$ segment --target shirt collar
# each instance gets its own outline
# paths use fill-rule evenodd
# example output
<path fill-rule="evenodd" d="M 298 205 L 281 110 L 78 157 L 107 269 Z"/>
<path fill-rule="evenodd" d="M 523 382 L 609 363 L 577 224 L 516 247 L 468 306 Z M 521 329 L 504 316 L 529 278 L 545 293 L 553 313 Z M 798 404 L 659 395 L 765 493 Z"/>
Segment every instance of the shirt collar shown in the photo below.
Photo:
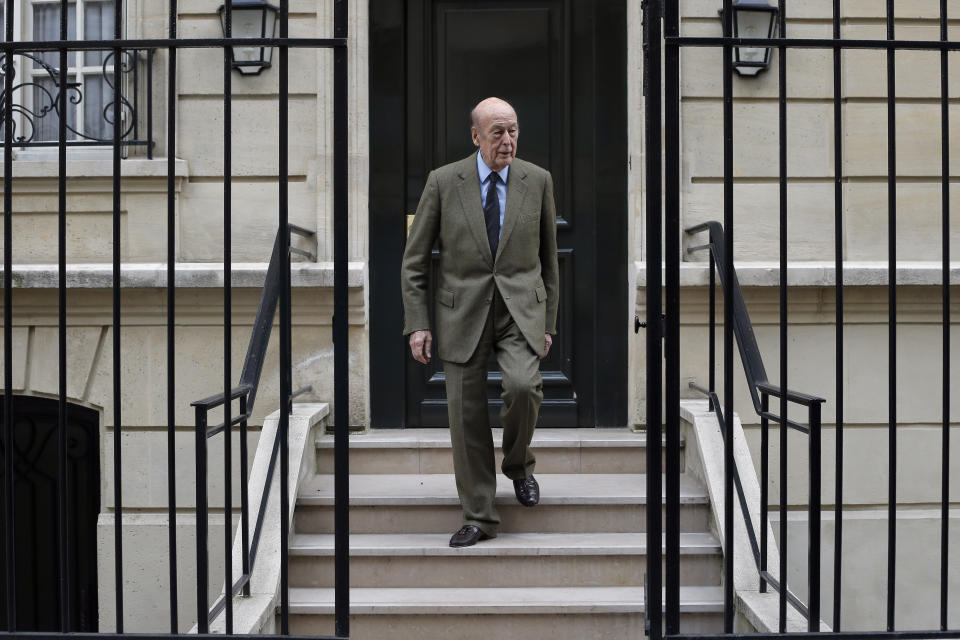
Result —
<path fill-rule="evenodd" d="M 483 160 L 481 153 L 478 150 L 477 157 L 477 164 L 479 176 L 481 184 L 485 183 L 492 171 Z M 508 165 L 498 172 L 497 172 L 502 182 L 506 185 L 510 166 Z"/>

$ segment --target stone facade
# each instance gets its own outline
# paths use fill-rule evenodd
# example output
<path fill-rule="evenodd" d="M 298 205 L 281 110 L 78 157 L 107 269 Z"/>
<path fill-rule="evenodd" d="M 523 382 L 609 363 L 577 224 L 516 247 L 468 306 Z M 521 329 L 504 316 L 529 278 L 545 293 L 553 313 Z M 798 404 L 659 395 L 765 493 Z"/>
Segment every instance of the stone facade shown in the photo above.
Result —
<path fill-rule="evenodd" d="M 875 626 L 882 608 L 884 564 L 868 550 L 885 547 L 885 488 L 886 416 L 886 142 L 885 57 L 882 52 L 852 51 L 843 53 L 843 248 L 851 267 L 846 294 L 846 504 L 858 508 L 857 524 L 848 529 L 849 568 L 872 592 L 844 591 L 848 628 Z M 123 350 L 123 448 L 125 459 L 140 463 L 123 472 L 125 505 L 143 512 L 124 518 L 130 617 L 143 632 L 165 629 L 166 386 L 165 269 L 166 249 L 166 53 L 159 52 L 154 75 L 156 159 L 134 155 L 122 162 Z M 938 524 L 931 510 L 939 494 L 939 407 L 940 311 L 938 280 L 940 218 L 939 55 L 927 52 L 897 53 L 898 255 L 905 265 L 899 298 L 901 455 L 905 470 L 899 496 L 903 507 L 913 509 L 901 545 L 926 547 Z M 178 283 L 177 314 L 177 416 L 179 508 L 193 507 L 192 401 L 222 387 L 222 56 L 218 50 L 186 49 L 178 57 L 176 181 Z M 790 387 L 826 397 L 824 496 L 832 496 L 833 398 L 833 120 L 831 52 L 799 49 L 788 53 L 790 252 Z M 113 443 L 110 274 L 112 190 L 109 152 L 70 153 L 68 169 L 68 389 L 69 401 L 96 409 L 102 416 L 101 630 L 112 626 L 112 451 Z M 291 51 L 290 221 L 316 231 L 317 263 L 295 265 L 293 310 L 294 386 L 313 385 L 313 400 L 332 403 L 332 110 L 330 50 Z M 734 78 L 736 261 L 743 274 L 746 298 L 772 381 L 778 373 L 777 210 L 777 73 L 768 71 L 755 78 Z M 20 152 L 14 163 L 14 386 L 17 394 L 56 395 L 56 250 L 57 168 L 55 156 Z M 233 253 L 235 276 L 232 361 L 238 377 L 276 227 L 277 141 L 276 73 L 233 78 Z M 369 184 L 367 2 L 349 0 L 349 212 L 351 371 L 350 424 L 370 427 L 368 386 L 367 203 Z M 721 60 L 713 48 L 689 48 L 681 58 L 681 222 L 683 227 L 722 218 Z M 644 158 L 640 2 L 629 1 L 628 10 L 628 167 L 630 311 L 644 314 Z M 703 254 L 684 254 L 681 381 L 706 379 L 706 267 Z M 333 0 L 291 0 L 292 37 L 330 37 Z M 885 37 L 882 0 L 844 0 L 843 37 Z M 790 4 L 789 36 L 829 38 L 831 1 L 809 0 Z M 938 38 L 937 1 L 898 2 L 898 38 Z M 180 37 L 219 37 L 218 0 L 181 2 Z M 127 10 L 130 37 L 165 37 L 166 1 L 134 0 Z M 720 36 L 717 1 L 683 0 L 681 8 L 683 35 Z M 644 357 L 642 340 L 631 340 L 628 421 L 644 424 Z M 263 416 L 277 409 L 277 339 L 272 340 L 250 439 L 254 446 Z M 806 483 L 804 444 L 798 441 L 791 454 L 790 504 L 803 504 Z M 736 402 L 757 460 L 759 426 L 738 376 Z M 935 598 L 919 588 L 901 602 L 923 627 Z M 898 578 L 901 585 L 925 583 L 929 566 L 905 561 Z M 960 157 L 960 108 L 951 104 L 951 176 Z M 191 561 L 181 566 L 181 610 L 190 612 L 193 600 Z M 192 517 L 182 514 L 181 557 L 192 557 Z M 221 471 L 210 472 L 213 505 L 222 508 Z M 801 523 L 791 523 L 791 557 L 804 546 Z M 211 529 L 212 559 L 223 534 Z M 960 76 L 953 74 L 950 95 L 958 95 Z M 951 15 L 960 15 L 960 0 L 949 1 Z M 220 589 L 214 565 L 210 592 Z M 956 245 L 960 228 L 953 224 L 950 240 Z"/>

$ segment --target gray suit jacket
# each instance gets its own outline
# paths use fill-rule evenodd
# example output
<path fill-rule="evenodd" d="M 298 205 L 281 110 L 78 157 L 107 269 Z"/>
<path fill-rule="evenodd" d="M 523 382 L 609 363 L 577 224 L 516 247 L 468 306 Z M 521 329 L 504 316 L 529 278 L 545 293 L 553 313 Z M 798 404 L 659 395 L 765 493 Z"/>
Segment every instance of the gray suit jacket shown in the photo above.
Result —
<path fill-rule="evenodd" d="M 555 334 L 558 303 L 558 272 L 556 238 L 556 216 L 551 175 L 548 171 L 515 157 L 511 164 L 503 226 L 496 256 L 492 256 L 487 239 L 475 153 L 465 159 L 434 170 L 428 177 L 407 242 L 401 269 L 401 284 L 405 315 L 403 334 L 430 329 L 427 298 L 431 249 L 437 244 L 440 256 L 435 298 L 436 332 L 440 359 L 458 363 L 466 362 L 477 346 L 496 288 L 501 294 L 511 315 L 535 353 L 544 353 L 544 333 Z"/>

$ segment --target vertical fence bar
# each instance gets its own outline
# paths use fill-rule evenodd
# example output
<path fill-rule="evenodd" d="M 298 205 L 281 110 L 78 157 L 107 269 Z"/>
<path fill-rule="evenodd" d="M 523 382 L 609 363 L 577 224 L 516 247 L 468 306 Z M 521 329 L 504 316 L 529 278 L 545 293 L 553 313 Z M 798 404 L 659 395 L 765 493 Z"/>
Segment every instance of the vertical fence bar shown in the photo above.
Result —
<path fill-rule="evenodd" d="M 897 379 L 897 363 L 896 312 L 897 305 L 896 286 L 896 135 L 895 48 L 887 48 L 887 133 L 888 155 L 888 345 L 889 352 L 888 385 L 888 474 L 888 546 L 887 569 L 887 607 L 886 624 L 888 632 L 895 630 L 896 538 L 897 435 L 896 428 L 897 403 L 896 399 Z M 887 40 L 894 40 L 894 0 L 887 0 Z"/>
<path fill-rule="evenodd" d="M 762 573 L 767 571 L 768 537 L 767 532 L 769 493 L 769 420 L 764 414 L 761 418 L 761 457 L 760 508 L 761 512 L 760 523 L 760 567 L 761 575 L 759 587 L 761 593 L 767 593 L 767 582 Z M 769 410 L 769 397 L 767 393 L 761 393 L 761 410 L 766 414 Z"/>
<path fill-rule="evenodd" d="M 117 46 L 113 48 L 114 70 L 112 115 L 113 119 L 112 175 L 113 203 L 112 215 L 113 283 L 113 332 L 112 339 L 114 434 L 114 447 L 113 451 L 115 520 L 114 527 L 116 633 L 123 633 L 122 503 L 121 480 L 122 459 L 121 370 L 121 188 L 121 99 L 121 49 Z M 122 37 L 123 2 L 115 0 L 114 15 L 114 38 L 119 41 Z"/>
<path fill-rule="evenodd" d="M 250 569 L 249 546 L 249 507 L 248 484 L 248 422 L 246 417 L 240 423 L 240 464 L 241 518 L 241 571 L 245 579 L 243 587 L 243 596 L 250 596 Z M 247 415 L 247 394 L 240 396 L 240 414 Z"/>
<path fill-rule="evenodd" d="M 835 498 L 834 513 L 835 519 L 833 577 L 833 631 L 841 631 L 842 544 L 843 540 L 843 448 L 844 397 L 843 272 L 843 226 L 842 105 L 841 101 L 842 89 L 842 48 L 838 45 L 833 48 L 833 104 L 834 126 L 834 200 L 835 306 L 835 383 L 836 387 L 835 400 L 835 440 Z M 841 36 L 840 11 L 840 0 L 833 0 L 833 38 L 838 41 Z"/>
<path fill-rule="evenodd" d="M 57 528 L 58 548 L 59 605 L 60 629 L 64 633 L 69 632 L 70 592 L 69 547 L 69 508 L 67 496 L 67 381 L 66 376 L 67 356 L 66 333 L 66 219 L 67 213 L 66 190 L 66 158 L 68 55 L 66 47 L 60 47 L 59 54 L 57 108 L 59 112 L 58 125 L 58 325 L 57 335 L 58 349 L 58 407 L 57 472 L 58 518 Z M 62 41 L 68 40 L 68 0 L 60 0 L 59 35 Z"/>
<path fill-rule="evenodd" d="M 820 610 L 821 606 L 820 585 L 821 514 L 821 404 L 816 402 L 809 407 L 809 498 L 808 513 L 809 523 L 808 568 L 808 631 L 820 631 Z"/>
<path fill-rule="evenodd" d="M 167 351 L 167 445 L 168 519 L 170 626 L 171 633 L 179 632 L 178 613 L 176 507 L 176 422 L 175 399 L 175 331 L 176 201 L 175 191 L 176 183 L 175 169 L 176 143 L 176 95 L 177 49 L 171 46 L 168 51 L 167 140 Z M 169 0 L 169 37 L 174 40 L 177 36 L 177 0 Z M 152 149 L 152 134 L 149 141 Z M 148 109 L 152 109 L 152 104 L 148 104 Z"/>
<path fill-rule="evenodd" d="M 661 231 L 662 200 L 661 75 L 661 43 L 660 0 L 652 0 L 645 5 L 643 18 L 644 38 L 645 131 L 646 153 L 646 311 L 646 388 L 647 422 L 646 473 L 647 517 L 646 545 L 648 550 L 645 593 L 646 605 L 645 613 L 650 640 L 661 640 L 663 633 L 662 604 L 662 555 L 658 552 L 662 543 L 662 519 L 660 503 L 662 492 L 661 463 L 662 378 L 661 307 L 662 300 Z"/>
<path fill-rule="evenodd" d="M 12 162 L 13 119 L 12 114 L 14 77 L 14 64 L 12 50 L 4 53 L 4 101 L 3 105 L 4 131 L 4 192 L 3 196 L 4 258 L 4 410 L 4 501 L 6 605 L 7 631 L 16 631 L 16 577 L 14 489 L 15 481 L 13 446 L 13 378 L 12 289 L 13 285 L 12 270 L 12 182 L 13 167 Z M 4 5 L 5 13 L 5 41 L 14 42 L 14 2 L 8 0 Z"/>
<path fill-rule="evenodd" d="M 787 400 L 788 378 L 788 226 L 788 149 L 787 126 L 787 76 L 786 72 L 787 48 L 781 45 L 778 52 L 778 86 L 779 200 L 779 375 L 780 384 L 779 407 L 779 431 L 781 435 L 781 446 L 785 452 L 789 409 Z M 786 0 L 779 0 L 779 33 L 782 38 L 786 38 Z M 786 592 L 784 563 L 781 559 L 781 601 Z M 781 539 L 785 541 L 784 528 L 785 517 L 784 500 L 781 504 Z M 785 542 L 781 553 L 781 558 L 786 558 Z M 785 603 L 781 620 L 781 626 L 785 621 Z"/>
<path fill-rule="evenodd" d="M 232 148 L 232 48 L 226 45 L 223 49 L 223 134 L 224 138 L 223 161 L 224 165 L 223 180 L 223 264 L 224 274 L 223 297 L 223 339 L 224 439 L 224 551 L 225 599 L 225 623 L 227 635 L 233 633 L 233 604 L 232 589 L 233 583 L 232 550 L 232 432 L 231 419 L 232 355 L 231 351 L 232 323 L 232 284 L 231 280 L 232 242 L 232 166 L 231 162 Z M 232 2 L 224 2 L 224 32 L 226 40 L 232 38 Z"/>
<path fill-rule="evenodd" d="M 725 286 L 724 291 L 724 358 L 723 373 L 724 395 L 724 487 L 724 512 L 723 516 L 724 536 L 724 578 L 723 582 L 724 606 L 723 623 L 724 633 L 732 633 L 734 617 L 734 592 L 733 588 L 734 550 L 733 479 L 734 466 L 733 447 L 733 419 L 734 415 L 733 380 L 733 286 Z M 725 39 L 723 47 L 723 144 L 724 186 L 723 201 L 725 237 L 724 282 L 732 283 L 734 278 L 733 153 L 733 95 L 732 82 L 733 48 L 731 44 L 732 36 L 732 0 L 723 0 L 723 34 Z"/>
<path fill-rule="evenodd" d="M 667 635 L 679 633 L 680 629 L 680 485 L 680 322 L 680 258 L 681 244 L 679 186 L 680 182 L 680 160 L 678 144 L 669 144 L 665 150 L 665 207 L 664 212 L 665 244 L 664 248 L 666 317 L 664 342 L 666 387 L 665 423 L 666 435 L 666 468 L 665 577 L 665 631 Z M 667 44 L 664 53 L 665 135 L 668 140 L 678 140 L 680 136 L 680 53 L 678 44 Z M 664 7 L 664 36 L 679 37 L 679 0 L 666 0 Z M 659 443 L 648 443 L 660 452 Z"/>
<path fill-rule="evenodd" d="M 940 628 L 946 631 L 948 622 L 949 513 L 950 451 L 950 380 L 951 350 L 950 293 L 950 187 L 949 80 L 948 51 L 941 49 L 941 127 L 942 159 L 941 178 L 942 212 L 942 351 L 942 423 L 941 504 Z M 944 42 L 948 41 L 948 23 L 947 0 L 940 0 L 940 39 Z"/>
<path fill-rule="evenodd" d="M 348 84 L 347 51 L 345 47 L 337 47 L 334 52 L 334 330 L 335 464 L 335 634 L 344 637 L 349 636 L 349 515 L 348 507 L 349 489 L 349 413 L 348 252 L 348 203 L 347 196 L 348 162 L 347 130 L 348 122 Z M 336 0 L 334 7 L 334 37 L 347 39 L 347 0 Z"/>
<path fill-rule="evenodd" d="M 198 633 L 209 633 L 208 575 L 208 552 L 207 463 L 207 413 L 205 408 L 199 406 L 195 407 L 195 421 L 196 515 L 197 593 L 197 623 Z"/>
<path fill-rule="evenodd" d="M 279 49 L 279 228 L 281 269 L 280 274 L 280 419 L 278 433 L 280 439 L 280 528 L 281 532 L 280 547 L 280 606 L 280 634 L 289 635 L 289 554 L 288 549 L 289 527 L 288 517 L 289 513 L 289 444 L 288 439 L 291 396 L 291 322 L 290 243 L 288 197 L 289 95 L 289 70 L 288 47 L 282 44 Z M 280 38 L 289 38 L 289 0 L 280 0 Z"/>
<path fill-rule="evenodd" d="M 153 136 L 153 65 L 155 50 L 151 48 L 147 50 L 147 109 L 147 155 L 148 159 L 153 159 L 153 149 L 154 145 Z M 170 35 L 175 38 L 175 33 Z M 135 122 L 139 119 L 135 117 Z"/>

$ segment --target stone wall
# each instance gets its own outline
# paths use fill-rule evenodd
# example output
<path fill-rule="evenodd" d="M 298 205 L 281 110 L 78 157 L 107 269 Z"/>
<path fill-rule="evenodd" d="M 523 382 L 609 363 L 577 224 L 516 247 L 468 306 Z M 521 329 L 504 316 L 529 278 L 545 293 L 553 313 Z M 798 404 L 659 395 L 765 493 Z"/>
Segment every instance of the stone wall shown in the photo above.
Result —
<path fill-rule="evenodd" d="M 125 604 L 128 630 L 168 631 L 167 477 L 166 294 L 164 289 L 125 289 L 122 296 L 121 369 L 121 430 Z M 190 402 L 222 391 L 223 331 L 221 288 L 178 288 L 176 322 L 175 404 L 180 618 L 182 632 L 189 629 L 195 617 L 195 459 L 194 412 Z M 114 628 L 114 503 L 113 458 L 116 430 L 113 412 L 112 312 L 110 291 L 100 288 L 72 288 L 68 291 L 67 378 L 68 402 L 94 408 L 100 415 L 101 512 L 98 529 L 98 562 L 101 632 Z M 14 290 L 14 394 L 56 397 L 58 388 L 57 292 L 46 287 Z M 293 293 L 293 388 L 311 385 L 315 391 L 297 399 L 303 401 L 333 398 L 331 288 L 295 286 Z M 223 510 L 223 436 L 210 439 L 208 483 L 210 514 L 211 603 L 222 586 Z M 250 423 L 250 457 L 252 461 L 263 419 L 279 406 L 278 332 L 274 331 L 266 356 L 257 401 Z M 261 290 L 240 286 L 234 291 L 232 347 L 233 379 L 238 382 Z M 351 363 L 364 363 L 367 357 L 360 271 L 354 268 L 351 297 Z M 365 423 L 366 378 L 363 366 L 351 366 L 351 424 Z M 239 506 L 239 433 L 233 437 L 234 467 L 233 504 Z M 222 421 L 222 412 L 211 412 L 210 425 Z"/>

